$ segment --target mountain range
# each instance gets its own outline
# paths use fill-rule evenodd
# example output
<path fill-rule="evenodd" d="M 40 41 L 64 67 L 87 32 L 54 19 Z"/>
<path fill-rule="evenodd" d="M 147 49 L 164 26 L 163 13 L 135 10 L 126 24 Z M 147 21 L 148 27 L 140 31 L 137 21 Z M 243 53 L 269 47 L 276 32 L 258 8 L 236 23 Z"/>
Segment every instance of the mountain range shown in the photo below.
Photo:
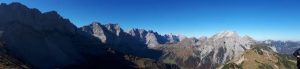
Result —
<path fill-rule="evenodd" d="M 124 69 L 199 69 L 214 69 L 218 68 L 223 69 L 232 69 L 230 68 L 239 69 L 243 68 L 246 69 L 260 68 L 291 69 L 296 69 L 296 59 L 290 55 L 295 50 L 300 47 L 300 42 L 284 41 L 275 41 L 271 40 L 261 41 L 257 41 L 249 36 L 240 36 L 238 32 L 230 31 L 226 31 L 215 34 L 211 37 L 189 38 L 185 36 L 169 34 L 163 35 L 160 34 L 151 30 L 147 30 L 134 28 L 128 31 L 124 31 L 118 24 L 102 24 L 99 22 L 92 22 L 88 25 L 80 27 L 77 27 L 68 20 L 69 19 L 64 18 L 54 11 L 41 13 L 38 9 L 33 8 L 29 8 L 19 3 L 15 2 L 13 3 L 9 4 L 1 3 L 0 8 L 0 68 L 43 69 L 52 69 L 56 68 L 67 69 L 117 69 L 121 68 Z M 263 58 L 267 56 L 269 58 Z"/>
<path fill-rule="evenodd" d="M 291 54 L 296 50 L 300 48 L 300 42 L 294 41 L 282 41 L 276 40 L 278 41 L 274 40 L 267 40 L 263 41 L 259 41 L 259 43 L 266 44 L 276 51 L 276 52 L 284 54 Z"/>

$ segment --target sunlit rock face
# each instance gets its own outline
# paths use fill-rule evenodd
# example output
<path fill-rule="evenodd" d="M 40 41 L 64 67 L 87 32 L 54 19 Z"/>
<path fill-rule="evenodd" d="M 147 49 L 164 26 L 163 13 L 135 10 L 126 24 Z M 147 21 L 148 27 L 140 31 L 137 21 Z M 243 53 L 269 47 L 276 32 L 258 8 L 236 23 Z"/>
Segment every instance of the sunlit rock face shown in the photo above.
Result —
<path fill-rule="evenodd" d="M 167 39 L 163 36 L 159 34 L 156 32 L 151 31 L 147 31 L 143 29 L 130 29 L 128 33 L 132 36 L 138 39 L 144 43 L 148 45 L 149 48 L 151 48 L 155 47 L 160 44 L 166 43 Z"/>
<path fill-rule="evenodd" d="M 132 29 L 128 31 L 128 35 L 129 34 L 134 37 L 138 39 L 148 45 L 149 48 L 153 48 L 158 46 L 162 44 L 175 43 L 177 43 L 181 41 L 186 38 L 188 37 L 181 35 L 168 34 L 162 35 L 161 35 L 156 32 L 152 31 L 153 30 L 148 31 L 143 29 Z"/>
<path fill-rule="evenodd" d="M 236 32 L 228 31 L 224 31 L 226 32 L 221 32 L 216 34 L 211 37 L 190 38 L 186 38 L 179 42 L 175 44 L 165 44 L 160 48 L 163 49 L 166 53 L 164 57 L 163 55 L 163 60 L 170 62 L 170 61 L 175 62 L 180 66 L 186 68 L 191 68 L 210 69 L 214 69 L 218 66 L 226 63 L 231 60 L 238 60 L 245 51 L 245 50 L 250 49 L 251 44 L 255 44 L 255 40 L 254 40 L 248 36 L 241 36 Z M 170 47 L 165 47 L 168 46 Z"/>
<path fill-rule="evenodd" d="M 100 39 L 102 43 L 106 43 L 106 39 L 107 39 L 105 34 L 104 33 L 103 26 L 100 26 L 102 25 L 98 22 L 94 22 L 89 25 L 90 26 L 85 26 L 81 28 L 82 30 L 88 32 L 86 33 L 91 33 L 92 34 L 96 37 Z"/>
<path fill-rule="evenodd" d="M 242 37 L 238 35 L 238 33 L 230 31 L 224 31 L 226 32 L 221 32 L 216 34 L 208 39 L 202 38 L 202 40 L 198 49 L 198 50 L 200 53 L 194 55 L 198 55 L 201 59 L 201 61 L 199 64 L 200 67 L 206 67 L 203 65 L 211 64 L 212 66 L 210 67 L 216 67 L 216 65 L 223 64 L 230 60 L 238 59 L 243 54 L 246 49 L 250 49 L 250 45 L 254 44 L 255 41 L 251 38 L 247 36 Z"/>
<path fill-rule="evenodd" d="M 131 31 L 131 33 L 124 32 L 122 28 L 117 24 L 101 24 L 98 22 L 92 22 L 90 25 L 84 26 L 79 29 L 81 30 L 90 34 L 91 34 L 101 40 L 101 42 L 105 44 L 105 46 L 106 46 L 120 52 L 127 54 L 132 54 L 137 56 L 151 58 L 158 59 L 159 55 L 160 55 L 160 51 L 156 51 L 151 49 L 148 49 L 152 46 L 157 46 L 155 45 L 159 43 L 155 43 L 157 39 L 151 36 L 155 34 L 142 34 L 147 32 L 143 30 L 137 30 Z"/>
<path fill-rule="evenodd" d="M 185 36 L 178 36 L 171 33 L 172 34 L 167 34 L 163 36 L 167 39 L 168 43 L 177 43 L 185 38 L 183 37 Z"/>

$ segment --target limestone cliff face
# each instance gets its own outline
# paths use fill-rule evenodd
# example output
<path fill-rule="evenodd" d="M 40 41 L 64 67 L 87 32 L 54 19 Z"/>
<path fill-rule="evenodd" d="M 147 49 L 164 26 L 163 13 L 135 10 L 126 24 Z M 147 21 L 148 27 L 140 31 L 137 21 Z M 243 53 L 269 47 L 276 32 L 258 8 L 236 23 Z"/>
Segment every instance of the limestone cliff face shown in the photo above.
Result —
<path fill-rule="evenodd" d="M 204 42 L 199 44 L 203 44 L 198 48 L 198 50 L 200 53 L 196 55 L 200 56 L 202 62 L 200 62 L 199 66 L 202 66 L 203 64 L 207 64 L 207 62 L 213 65 L 211 66 L 214 67 L 217 65 L 226 63 L 227 61 L 236 59 L 240 58 L 242 54 L 243 54 L 245 50 L 250 49 L 250 46 L 256 42 L 252 39 L 248 37 L 242 37 L 237 34 L 239 33 L 228 31 L 224 31 L 226 32 L 221 32 L 209 38 Z"/>
<path fill-rule="evenodd" d="M 186 37 L 181 35 L 181 36 L 171 34 L 161 35 L 156 32 L 152 31 L 153 30 L 148 31 L 143 29 L 132 29 L 130 30 L 129 30 L 128 34 L 129 34 L 134 37 L 138 39 L 144 43 L 148 45 L 149 48 L 153 48 L 158 46 L 162 44 L 173 43 L 177 43 L 186 38 Z"/>
<path fill-rule="evenodd" d="M 213 69 L 220 65 L 224 64 L 231 60 L 236 60 L 240 58 L 241 56 L 245 51 L 245 50 L 250 49 L 251 44 L 255 44 L 255 40 L 247 36 L 242 37 L 237 34 L 239 33 L 228 31 L 224 31 L 226 32 L 222 32 L 218 33 L 211 37 L 189 38 L 184 39 L 176 44 L 164 44 L 158 49 L 161 49 L 166 52 L 162 59 L 166 62 L 169 63 L 169 62 L 177 64 L 182 67 L 185 68 L 192 68 L 209 69 Z"/>
<path fill-rule="evenodd" d="M 151 48 L 155 47 L 160 44 L 163 44 L 167 42 L 167 39 L 163 36 L 159 34 L 156 32 L 151 31 L 147 31 L 143 29 L 130 29 L 128 33 L 132 36 L 140 40 L 144 43 L 148 45 L 147 46 Z"/>
<path fill-rule="evenodd" d="M 150 49 L 149 48 L 147 45 L 149 43 L 154 44 L 156 44 L 150 41 L 153 40 L 157 40 L 155 39 L 147 39 L 149 38 L 144 36 L 150 36 L 152 35 L 146 34 L 148 35 L 143 36 L 139 34 L 138 36 L 133 36 L 128 33 L 124 32 L 122 28 L 117 24 L 103 24 L 103 25 L 98 22 L 93 22 L 92 24 L 85 26 L 84 26 L 80 28 L 81 30 L 93 35 L 94 36 L 101 40 L 101 42 L 105 44 L 105 46 L 106 46 L 120 52 L 128 54 L 132 54 L 137 56 L 150 58 L 157 59 L 158 59 L 160 55 L 160 51 L 158 51 Z M 145 45 L 145 43 L 146 39 L 149 40 Z M 135 38 L 137 37 L 142 37 L 140 38 Z"/>

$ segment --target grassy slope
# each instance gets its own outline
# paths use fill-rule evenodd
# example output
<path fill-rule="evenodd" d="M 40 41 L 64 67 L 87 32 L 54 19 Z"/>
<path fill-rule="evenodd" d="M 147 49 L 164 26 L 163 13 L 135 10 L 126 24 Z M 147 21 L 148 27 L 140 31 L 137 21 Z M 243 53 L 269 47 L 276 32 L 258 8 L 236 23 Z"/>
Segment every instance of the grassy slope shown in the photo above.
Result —
<path fill-rule="evenodd" d="M 146 58 L 142 58 L 130 55 L 126 55 L 125 58 L 125 59 L 130 61 L 134 63 L 135 64 L 134 67 L 140 69 L 179 69 L 179 67 L 177 65 L 173 64 L 168 64 L 157 61 L 150 59 Z"/>
<path fill-rule="evenodd" d="M 237 64 L 237 63 L 233 61 L 226 64 L 221 68 L 224 69 L 296 69 L 296 59 L 294 58 L 290 55 L 283 55 L 273 52 L 268 48 L 263 46 L 257 45 L 258 46 L 253 46 L 252 49 L 248 50 L 243 54 L 244 58 L 244 61 L 241 63 Z"/>
<path fill-rule="evenodd" d="M 185 46 L 177 44 L 168 44 L 170 45 L 165 45 L 160 47 L 159 49 L 164 51 L 164 55 L 161 57 L 160 61 L 164 62 L 165 63 L 171 64 L 175 64 L 179 66 L 182 69 L 192 69 L 196 68 L 200 60 L 200 59 L 194 56 L 193 55 L 194 52 L 196 52 L 195 48 L 194 48 L 190 46 Z"/>

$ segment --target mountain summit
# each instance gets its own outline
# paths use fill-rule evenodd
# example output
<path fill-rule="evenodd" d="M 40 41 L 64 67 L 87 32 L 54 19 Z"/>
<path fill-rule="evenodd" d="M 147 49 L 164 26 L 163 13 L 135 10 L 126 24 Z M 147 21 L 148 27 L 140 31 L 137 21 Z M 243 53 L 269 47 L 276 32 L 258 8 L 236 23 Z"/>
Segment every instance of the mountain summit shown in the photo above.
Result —
<path fill-rule="evenodd" d="M 214 35 L 213 38 L 216 39 L 224 38 L 229 37 L 227 38 L 234 37 L 239 37 L 239 34 L 237 32 L 233 31 L 223 31 L 225 32 L 221 32 Z"/>
<path fill-rule="evenodd" d="M 170 62 L 178 62 L 179 65 L 186 68 L 194 68 L 209 69 L 213 68 L 213 69 L 220 65 L 224 64 L 229 61 L 232 60 L 236 60 L 240 58 L 245 51 L 245 50 L 250 49 L 250 46 L 254 44 L 256 40 L 253 40 L 249 37 L 245 38 L 240 36 L 236 32 L 224 31 L 226 32 L 221 32 L 216 34 L 213 36 L 208 38 L 206 37 L 198 38 L 200 39 L 192 38 L 186 39 L 174 45 L 169 45 L 172 47 L 166 47 L 162 46 L 163 49 L 166 50 L 167 54 L 168 55 L 163 58 L 167 61 Z M 177 61 L 179 60 L 184 60 L 182 61 Z M 180 54 L 180 53 L 184 53 L 185 54 Z M 195 62 L 190 62 L 190 61 L 194 61 Z M 188 64 L 190 65 L 185 65 Z"/>

